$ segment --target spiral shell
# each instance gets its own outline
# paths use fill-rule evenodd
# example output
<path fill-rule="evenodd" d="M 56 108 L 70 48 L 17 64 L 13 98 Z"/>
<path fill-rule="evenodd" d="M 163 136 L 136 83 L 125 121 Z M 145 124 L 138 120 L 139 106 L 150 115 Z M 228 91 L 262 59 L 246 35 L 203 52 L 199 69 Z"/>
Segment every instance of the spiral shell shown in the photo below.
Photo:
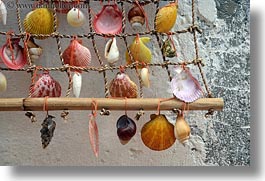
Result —
<path fill-rule="evenodd" d="M 1 71 L 0 73 L 0 92 L 4 92 L 6 90 L 7 86 L 7 81 L 5 76 Z"/>
<path fill-rule="evenodd" d="M 117 134 L 121 143 L 123 145 L 129 142 L 132 137 L 136 134 L 136 125 L 134 121 L 126 115 L 122 115 L 118 120 L 116 124 L 117 132 Z"/>
<path fill-rule="evenodd" d="M 65 64 L 69 64 L 70 66 L 85 67 L 89 65 L 91 61 L 91 55 L 90 50 L 81 44 L 81 40 L 73 39 L 70 44 L 65 50 L 63 53 L 62 58 L 63 56 L 64 62 Z"/>
<path fill-rule="evenodd" d="M 35 43 L 33 39 L 31 38 L 27 43 L 30 57 L 33 62 L 39 59 L 43 52 L 43 51 L 42 47 L 41 47 Z"/>
<path fill-rule="evenodd" d="M 186 141 L 190 138 L 190 134 L 191 130 L 189 125 L 188 124 L 185 120 L 183 116 L 179 114 L 177 117 L 175 125 L 174 132 L 176 137 L 181 143 L 185 143 L 185 141 Z"/>
<path fill-rule="evenodd" d="M 85 16 L 81 10 L 77 8 L 72 8 L 67 14 L 67 20 L 68 24 L 74 27 L 82 27 L 80 26 L 84 25 L 86 17 L 85 19 Z"/>
<path fill-rule="evenodd" d="M 6 25 L 7 15 L 7 10 L 5 5 L 4 2 L 3 2 L 0 0 L 0 19 L 1 17 L 0 21 L 2 21 L 3 25 Z"/>
<path fill-rule="evenodd" d="M 167 33 L 172 29 L 175 24 L 177 16 L 178 5 L 174 2 L 175 3 L 171 3 L 159 9 L 159 10 L 155 18 L 155 27 L 156 31 L 160 32 L 161 33 Z"/>
<path fill-rule="evenodd" d="M 143 142 L 146 146 L 152 150 L 159 151 L 161 151 L 167 149 L 173 145 L 176 139 L 174 133 L 174 126 L 170 123 L 168 121 L 165 116 L 166 115 L 157 115 L 153 114 L 150 116 L 151 120 L 143 125 L 141 132 L 141 138 Z"/>
<path fill-rule="evenodd" d="M 128 19 L 130 23 L 133 28 L 142 27 L 140 26 L 144 25 L 145 21 L 145 16 L 142 9 L 138 6 L 135 6 L 129 10 L 128 15 Z"/>
<path fill-rule="evenodd" d="M 138 90 L 137 86 L 129 77 L 129 76 L 124 73 L 118 73 L 115 78 L 111 81 L 109 90 L 112 97 L 123 97 L 132 98 L 136 98 L 138 94 Z"/>
<path fill-rule="evenodd" d="M 49 72 L 44 72 L 41 76 L 35 83 L 33 87 L 31 87 L 30 92 L 30 97 L 47 97 L 45 96 L 54 97 L 60 97 L 61 95 L 61 88 L 60 84 L 49 75 Z"/>
<path fill-rule="evenodd" d="M 106 44 L 105 49 L 105 57 L 110 65 L 112 65 L 119 60 L 119 52 L 116 42 L 116 38 L 114 38 L 110 39 Z"/>
<path fill-rule="evenodd" d="M 54 22 L 53 11 L 47 8 L 38 8 L 28 13 L 25 18 L 23 24 L 26 32 L 33 34 L 39 34 L 48 35 L 54 32 Z M 44 39 L 44 37 L 35 37 L 38 39 Z M 56 22 L 57 24 L 59 23 L 57 22 Z"/>

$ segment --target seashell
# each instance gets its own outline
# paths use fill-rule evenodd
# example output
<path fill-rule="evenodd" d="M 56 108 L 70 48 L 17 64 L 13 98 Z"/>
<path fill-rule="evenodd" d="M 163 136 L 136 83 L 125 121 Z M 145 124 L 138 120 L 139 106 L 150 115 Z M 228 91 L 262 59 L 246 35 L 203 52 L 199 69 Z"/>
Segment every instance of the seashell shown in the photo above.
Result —
<path fill-rule="evenodd" d="M 10 43 L 8 42 L 1 47 L 0 50 L 0 56 L 4 63 L 8 68 L 16 70 L 22 68 L 27 62 L 27 60 L 24 54 L 23 49 L 19 44 L 20 39 L 18 38 L 11 38 Z"/>
<path fill-rule="evenodd" d="M 167 57 L 172 58 L 176 56 L 176 51 L 174 47 L 169 39 L 168 39 L 163 43 L 162 47 L 162 51 L 164 56 Z"/>
<path fill-rule="evenodd" d="M 70 44 L 65 50 L 63 53 L 62 58 L 63 56 L 64 62 L 65 64 L 69 64 L 71 66 L 83 67 L 87 67 L 90 64 L 91 60 L 91 54 L 89 49 L 81 44 L 82 42 L 82 41 L 77 39 L 73 39 Z"/>
<path fill-rule="evenodd" d="M 55 127 L 56 129 L 56 123 L 53 119 L 54 117 L 55 119 L 55 117 L 51 115 L 47 115 L 47 116 L 44 121 L 43 121 L 41 125 L 42 125 L 42 127 L 40 131 L 41 135 L 41 140 L 43 149 L 45 149 L 50 143 L 54 135 Z"/>
<path fill-rule="evenodd" d="M 116 124 L 117 132 L 117 134 L 121 143 L 122 144 L 124 145 L 128 143 L 132 137 L 136 134 L 136 125 L 134 121 L 126 115 L 122 115 L 118 120 Z"/>
<path fill-rule="evenodd" d="M 76 72 L 74 72 L 73 77 L 73 95 L 78 98 L 80 94 L 82 85 L 82 77 L 80 73 Z"/>
<path fill-rule="evenodd" d="M 89 139 L 91 147 L 95 156 L 98 157 L 99 153 L 99 138 L 98 129 L 95 117 L 93 114 L 90 114 L 89 117 Z"/>
<path fill-rule="evenodd" d="M 142 82 L 143 86 L 147 87 L 148 89 L 150 86 L 150 77 L 148 68 L 145 67 L 141 69 L 140 77 L 141 77 Z"/>
<path fill-rule="evenodd" d="M 42 54 L 43 53 L 43 49 L 38 45 L 36 44 L 32 38 L 30 38 L 30 39 L 27 43 L 30 57 L 32 61 L 38 60 Z"/>
<path fill-rule="evenodd" d="M 7 10 L 5 5 L 3 1 L 0 0 L 0 19 L 1 17 L 0 21 L 2 21 L 3 25 L 6 25 L 7 17 Z"/>
<path fill-rule="evenodd" d="M 118 73 L 115 78 L 111 81 L 109 90 L 112 97 L 123 97 L 132 98 L 136 98 L 138 94 L 138 90 L 137 86 L 129 77 L 129 76 L 124 73 Z"/>
<path fill-rule="evenodd" d="M 80 26 L 84 25 L 86 17 L 85 19 L 85 16 L 81 10 L 77 8 L 72 8 L 67 14 L 67 20 L 68 24 L 74 27 L 82 27 Z"/>
<path fill-rule="evenodd" d="M 175 3 L 170 3 L 167 5 L 159 9 L 158 13 L 156 14 L 155 21 L 155 30 L 158 32 L 163 33 L 167 33 L 172 29 L 175 24 L 177 16 L 178 4 L 174 2 Z"/>
<path fill-rule="evenodd" d="M 144 44 L 147 44 L 150 40 L 150 38 L 148 37 L 142 37 L 140 38 L 137 36 L 129 47 L 129 49 L 133 58 L 134 61 L 136 61 L 144 63 L 150 63 L 151 61 L 152 55 L 150 49 Z M 127 50 L 126 52 L 126 62 L 129 64 L 133 63 Z"/>
<path fill-rule="evenodd" d="M 122 13 L 118 6 L 115 4 L 113 5 L 104 5 L 100 13 L 97 14 L 93 20 L 93 25 L 94 29 L 97 33 L 108 34 L 117 34 L 121 32 L 122 30 Z"/>
<path fill-rule="evenodd" d="M 119 60 L 119 52 L 116 42 L 116 38 L 114 38 L 110 39 L 106 44 L 105 49 L 105 57 L 110 65 L 112 65 Z"/>
<path fill-rule="evenodd" d="M 42 55 L 43 51 L 42 48 L 38 47 L 40 48 L 30 48 L 29 51 L 30 55 L 35 55 L 39 56 Z"/>
<path fill-rule="evenodd" d="M 26 32 L 33 34 L 39 34 L 48 35 L 54 32 L 54 22 L 53 11 L 47 8 L 38 8 L 28 13 L 25 18 L 23 24 Z M 38 39 L 43 39 L 46 37 L 35 37 Z M 56 22 L 57 24 L 59 23 L 57 22 Z"/>
<path fill-rule="evenodd" d="M 54 97 L 60 97 L 61 95 L 61 87 L 59 83 L 50 76 L 49 72 L 45 71 L 35 83 L 33 87 L 31 87 L 30 92 L 31 97 L 47 97 L 45 96 Z"/>
<path fill-rule="evenodd" d="M 203 93 L 199 83 L 198 80 L 195 79 L 187 68 L 184 69 L 179 66 L 175 69 L 177 73 L 171 81 L 171 88 L 175 97 L 185 102 L 189 103 L 194 101 L 201 97 Z"/>
<path fill-rule="evenodd" d="M 135 6 L 129 10 L 128 15 L 128 19 L 130 23 L 133 28 L 137 28 L 143 26 L 145 22 L 145 16 L 143 11 L 144 10 L 139 7 L 139 6 Z"/>
<path fill-rule="evenodd" d="M 5 76 L 1 71 L 0 73 L 0 92 L 2 92 L 6 91 L 7 85 L 7 81 Z"/>
<path fill-rule="evenodd" d="M 189 125 L 188 124 L 185 120 L 183 115 L 181 114 L 180 113 L 177 117 L 174 130 L 175 132 L 174 131 L 175 136 L 181 143 L 185 143 L 185 141 L 186 141 L 190 138 L 190 134 L 191 130 Z"/>
<path fill-rule="evenodd" d="M 143 142 L 147 147 L 151 149 L 151 150 L 160 151 L 167 149 L 173 145 L 176 139 L 174 133 L 174 126 L 166 119 L 165 115 L 157 115 L 153 114 L 150 116 L 151 120 L 143 125 L 141 132 L 141 138 Z"/>

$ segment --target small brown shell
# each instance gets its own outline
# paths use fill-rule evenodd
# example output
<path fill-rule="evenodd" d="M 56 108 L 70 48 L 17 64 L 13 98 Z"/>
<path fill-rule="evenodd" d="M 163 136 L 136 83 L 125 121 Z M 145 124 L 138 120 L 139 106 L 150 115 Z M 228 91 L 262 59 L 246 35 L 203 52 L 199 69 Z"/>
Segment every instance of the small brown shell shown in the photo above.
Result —
<path fill-rule="evenodd" d="M 151 120 L 145 124 L 142 128 L 141 133 L 141 138 L 144 144 L 149 148 L 156 151 L 161 151 L 167 149 L 173 145 L 176 139 L 174 133 L 174 126 L 170 123 L 168 121 L 165 116 L 166 115 L 157 115 L 153 114 L 150 116 Z"/>
<path fill-rule="evenodd" d="M 115 78 L 111 81 L 109 90 L 112 97 L 123 97 L 132 98 L 136 98 L 138 94 L 138 88 L 136 84 L 129 78 L 129 76 L 124 73 L 118 73 Z"/>
<path fill-rule="evenodd" d="M 174 130 L 175 130 L 175 135 L 178 140 L 182 143 L 186 143 L 184 142 L 190 138 L 190 134 L 191 130 L 189 125 L 188 124 L 185 120 L 183 116 L 184 115 L 179 114 L 177 118 Z"/>
<path fill-rule="evenodd" d="M 139 6 L 134 6 L 134 7 L 130 9 L 128 15 L 128 19 L 133 28 L 135 28 L 135 27 L 144 25 L 145 21 L 145 16 L 143 12 Z"/>

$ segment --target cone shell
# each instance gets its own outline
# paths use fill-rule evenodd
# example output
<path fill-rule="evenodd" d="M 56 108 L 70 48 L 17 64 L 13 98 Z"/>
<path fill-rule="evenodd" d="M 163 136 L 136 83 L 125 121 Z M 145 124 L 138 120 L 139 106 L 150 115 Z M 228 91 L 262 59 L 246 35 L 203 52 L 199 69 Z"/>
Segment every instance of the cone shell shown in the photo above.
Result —
<path fill-rule="evenodd" d="M 140 37 L 142 38 L 136 37 L 132 43 L 129 47 L 129 49 L 130 51 L 134 61 L 136 61 L 146 63 L 150 63 L 151 61 L 152 55 L 150 49 L 144 44 L 147 44 L 150 40 L 150 38 L 148 37 Z M 128 52 L 126 52 L 126 62 L 129 64 L 133 63 L 133 62 L 130 57 Z"/>
<path fill-rule="evenodd" d="M 93 26 L 95 30 L 97 33 L 108 34 L 117 34 L 121 32 L 122 30 L 122 13 L 118 6 L 115 4 L 113 5 L 104 5 L 100 13 L 97 14 L 93 20 Z"/>
<path fill-rule="evenodd" d="M 1 71 L 0 73 L 0 92 L 4 92 L 6 90 L 7 86 L 7 81 L 5 76 Z"/>
<path fill-rule="evenodd" d="M 6 25 L 7 17 L 7 10 L 5 5 L 3 1 L 0 0 L 0 19 L 1 17 L 0 21 L 2 21 L 3 25 Z"/>
<path fill-rule="evenodd" d="M 69 64 L 71 66 L 83 67 L 87 67 L 90 64 L 91 60 L 91 55 L 90 50 L 81 44 L 81 40 L 73 39 L 70 44 L 63 53 L 62 58 L 63 56 L 64 62 L 65 64 Z"/>
<path fill-rule="evenodd" d="M 163 43 L 162 50 L 163 54 L 166 58 L 167 57 L 171 58 L 176 56 L 176 49 L 175 51 L 173 44 L 172 46 L 172 42 L 168 39 Z"/>
<path fill-rule="evenodd" d="M 29 97 L 47 97 L 45 96 L 54 97 L 60 97 L 61 95 L 61 87 L 59 83 L 50 76 L 48 72 L 44 72 L 41 76 L 35 83 L 33 87 L 31 87 L 30 92 L 31 96 Z"/>
<path fill-rule="evenodd" d="M 185 141 L 186 141 L 190 138 L 190 134 L 191 130 L 189 125 L 188 124 L 185 120 L 183 116 L 184 115 L 178 115 L 175 126 L 174 130 L 175 132 L 175 136 L 181 143 L 185 143 Z"/>
<path fill-rule="evenodd" d="M 82 77 L 80 73 L 76 72 L 73 74 L 73 95 L 78 98 L 80 94 L 82 85 Z"/>
<path fill-rule="evenodd" d="M 145 21 L 145 16 L 143 12 L 139 6 L 135 6 L 129 10 L 128 15 L 128 19 L 130 23 L 133 28 L 142 27 L 140 26 L 144 25 Z"/>
<path fill-rule="evenodd" d="M 145 124 L 142 128 L 141 133 L 141 138 L 143 142 L 146 146 L 152 150 L 159 151 L 161 151 L 167 149 L 173 145 L 176 139 L 174 133 L 174 126 L 170 123 L 168 121 L 165 116 L 166 115 L 157 115 L 153 114 L 150 116 L 151 120 Z"/>
<path fill-rule="evenodd" d="M 74 27 L 82 27 L 80 26 L 84 25 L 86 18 L 82 11 L 80 9 L 76 8 L 72 8 L 67 14 L 67 20 L 68 24 Z"/>
<path fill-rule="evenodd" d="M 174 95 L 174 96 L 183 101 L 188 103 L 193 102 L 201 97 L 203 93 L 199 83 L 192 75 L 188 69 L 189 68 L 185 68 L 185 70 L 180 67 L 177 67 L 176 70 L 177 74 L 175 75 L 171 81 L 171 88 Z"/>
<path fill-rule="evenodd" d="M 138 94 L 138 90 L 137 86 L 129 77 L 129 76 L 124 73 L 118 73 L 115 78 L 111 81 L 109 90 L 112 97 L 123 97 L 132 98 L 136 98 Z"/>
<path fill-rule="evenodd" d="M 5 65 L 9 68 L 12 69 L 16 70 L 24 67 L 27 62 L 27 60 L 24 54 L 24 53 L 23 49 L 19 44 L 20 39 L 16 38 L 12 39 L 11 40 L 11 45 L 12 49 L 11 51 L 9 43 L 7 43 L 0 48 L 0 56 Z M 14 57 L 14 61 L 13 59 Z"/>
<path fill-rule="evenodd" d="M 126 115 L 122 115 L 118 120 L 116 124 L 117 132 L 117 134 L 119 138 L 121 143 L 124 144 L 128 143 L 131 139 L 136 133 L 136 125 L 134 121 Z"/>
<path fill-rule="evenodd" d="M 178 5 L 175 3 L 171 3 L 167 5 L 159 9 L 159 10 L 155 18 L 155 27 L 156 31 L 160 32 L 161 33 L 167 33 L 172 29 L 175 24 L 177 16 Z"/>
<path fill-rule="evenodd" d="M 106 44 L 105 49 L 105 57 L 110 65 L 112 65 L 119 60 L 119 52 L 116 42 L 116 38 L 114 38 L 110 39 Z"/>
<path fill-rule="evenodd" d="M 146 68 L 142 68 L 141 71 L 141 73 L 140 74 L 143 85 L 144 86 L 148 88 L 150 87 L 150 77 L 148 68 L 144 67 Z"/>
<path fill-rule="evenodd" d="M 23 24 L 26 32 L 33 34 L 39 34 L 48 35 L 54 32 L 54 22 L 53 11 L 47 8 L 38 8 L 28 13 L 25 18 Z M 41 37 L 36 37 L 39 39 L 44 39 Z"/>

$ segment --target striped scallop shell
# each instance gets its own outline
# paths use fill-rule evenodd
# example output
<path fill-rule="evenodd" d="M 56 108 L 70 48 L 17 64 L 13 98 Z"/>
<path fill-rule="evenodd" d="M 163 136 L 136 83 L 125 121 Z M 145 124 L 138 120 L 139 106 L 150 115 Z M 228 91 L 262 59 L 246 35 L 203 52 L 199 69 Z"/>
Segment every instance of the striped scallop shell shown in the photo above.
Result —
<path fill-rule="evenodd" d="M 167 5 L 159 9 L 159 10 L 155 18 L 155 27 L 156 31 L 160 32 L 161 33 L 168 33 L 173 27 L 176 21 L 177 15 L 178 5 L 175 3 L 171 3 Z"/>
<path fill-rule="evenodd" d="M 30 90 L 30 97 L 47 97 L 45 96 L 54 97 L 60 97 L 61 95 L 61 88 L 60 84 L 49 75 L 49 72 L 44 72 L 38 80 Z"/>
<path fill-rule="evenodd" d="M 167 149 L 173 145 L 176 139 L 174 133 L 174 126 L 166 119 L 165 115 L 157 115 L 153 114 L 150 116 L 151 120 L 149 122 L 145 123 L 141 130 L 141 138 L 143 142 L 146 146 L 152 150 L 159 151 L 161 151 Z"/>
<path fill-rule="evenodd" d="M 115 78 L 115 79 L 112 80 L 110 84 L 110 93 L 112 97 L 123 97 L 132 98 L 136 98 L 138 94 L 138 90 L 137 86 L 129 77 L 129 76 L 124 73 L 118 73 Z"/>
<path fill-rule="evenodd" d="M 70 66 L 85 67 L 89 65 L 91 61 L 91 54 L 89 49 L 81 44 L 82 41 L 81 40 L 73 39 L 70 44 L 65 50 L 62 55 L 64 60 L 65 65 L 66 64 L 69 64 Z"/>

